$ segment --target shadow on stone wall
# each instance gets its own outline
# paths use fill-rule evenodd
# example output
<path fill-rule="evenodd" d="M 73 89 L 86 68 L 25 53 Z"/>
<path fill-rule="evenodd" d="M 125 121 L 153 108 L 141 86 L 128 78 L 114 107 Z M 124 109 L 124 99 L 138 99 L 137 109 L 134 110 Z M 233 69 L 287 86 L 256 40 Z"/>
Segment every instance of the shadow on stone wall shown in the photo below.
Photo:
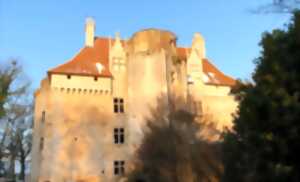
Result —
<path fill-rule="evenodd" d="M 212 123 L 203 113 L 201 115 L 189 112 L 189 108 L 188 106 L 176 108 L 176 104 L 184 102 L 184 99 L 180 98 L 169 100 L 170 105 L 165 103 L 166 99 L 161 96 L 156 103 L 160 103 L 154 108 L 150 108 L 151 112 L 151 116 L 147 120 L 147 126 L 144 131 L 144 137 L 141 145 L 136 152 L 135 169 L 128 174 L 128 182 L 149 182 L 153 181 L 158 182 L 187 182 L 218 181 L 223 172 L 223 167 L 221 161 L 220 146 L 218 142 L 210 140 L 205 133 L 210 133 L 219 134 Z"/>
<path fill-rule="evenodd" d="M 46 168 L 45 173 L 47 174 L 42 174 L 42 179 L 54 181 L 59 180 L 61 181 L 66 180 L 95 182 L 102 181 L 99 179 L 104 179 L 107 167 L 109 164 L 105 163 L 105 158 L 109 158 L 114 153 L 118 153 L 113 151 L 114 147 L 113 138 L 113 129 L 114 125 L 110 124 L 111 120 L 111 116 L 100 109 L 96 107 L 81 107 L 75 108 L 73 114 L 69 111 L 71 117 L 64 118 L 63 123 L 52 123 L 55 127 L 50 126 L 46 132 L 45 142 L 45 146 L 42 152 L 42 160 L 46 159 L 48 161 L 43 163 L 42 168 Z M 48 141 L 46 141 L 48 137 L 52 138 Z"/>

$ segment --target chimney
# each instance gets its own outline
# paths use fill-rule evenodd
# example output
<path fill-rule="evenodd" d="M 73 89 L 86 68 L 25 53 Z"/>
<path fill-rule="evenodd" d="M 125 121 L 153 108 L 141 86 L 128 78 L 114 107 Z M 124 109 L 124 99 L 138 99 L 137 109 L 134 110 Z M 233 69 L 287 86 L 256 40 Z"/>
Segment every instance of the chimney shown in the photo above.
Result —
<path fill-rule="evenodd" d="M 197 51 L 201 59 L 202 58 L 206 58 L 206 54 L 205 41 L 203 37 L 200 33 L 195 33 L 194 36 L 192 44 L 192 49 L 193 49 Z"/>
<path fill-rule="evenodd" d="M 86 19 L 85 30 L 85 46 L 89 47 L 93 47 L 94 45 L 94 41 L 95 25 L 95 20 L 94 22 L 93 18 L 89 17 Z"/>

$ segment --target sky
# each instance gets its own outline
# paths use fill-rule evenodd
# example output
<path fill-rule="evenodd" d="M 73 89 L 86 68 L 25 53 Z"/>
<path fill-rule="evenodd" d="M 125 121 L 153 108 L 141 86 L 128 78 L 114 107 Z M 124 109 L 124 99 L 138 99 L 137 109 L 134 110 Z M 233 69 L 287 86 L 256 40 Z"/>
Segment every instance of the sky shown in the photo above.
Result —
<path fill-rule="evenodd" d="M 18 59 L 24 69 L 25 73 L 32 82 L 33 89 L 38 88 L 41 80 L 45 77 L 48 70 L 71 59 L 84 45 L 84 26 L 86 17 L 93 17 L 96 22 L 96 36 L 114 36 L 116 32 L 120 32 L 122 38 L 128 38 L 137 31 L 148 28 L 168 29 L 178 36 L 178 46 L 189 47 L 195 32 L 199 32 L 204 36 L 206 43 L 207 56 L 220 70 L 229 75 L 244 80 L 249 80 L 254 69 L 253 60 L 259 56 L 261 50 L 259 44 L 262 34 L 275 28 L 281 28 L 289 22 L 290 16 L 285 14 L 254 14 L 250 11 L 271 2 L 270 0 L 156 0 L 43 0 L 0 0 L 0 64 L 12 58 Z"/>

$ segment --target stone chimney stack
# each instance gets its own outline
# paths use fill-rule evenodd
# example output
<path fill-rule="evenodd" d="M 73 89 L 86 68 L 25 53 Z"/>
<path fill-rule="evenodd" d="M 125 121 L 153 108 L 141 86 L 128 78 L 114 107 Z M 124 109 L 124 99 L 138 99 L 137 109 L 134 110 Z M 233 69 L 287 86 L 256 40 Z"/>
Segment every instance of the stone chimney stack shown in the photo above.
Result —
<path fill-rule="evenodd" d="M 201 58 L 206 58 L 206 54 L 205 41 L 203 37 L 200 33 L 195 33 L 194 36 L 192 44 L 192 48 L 194 51 L 195 49 L 197 53 L 198 52 L 200 58 L 203 59 Z"/>
<path fill-rule="evenodd" d="M 94 22 L 93 18 L 89 17 L 86 19 L 85 30 L 85 46 L 88 47 L 92 47 L 94 46 L 94 42 L 95 26 L 95 20 Z"/>

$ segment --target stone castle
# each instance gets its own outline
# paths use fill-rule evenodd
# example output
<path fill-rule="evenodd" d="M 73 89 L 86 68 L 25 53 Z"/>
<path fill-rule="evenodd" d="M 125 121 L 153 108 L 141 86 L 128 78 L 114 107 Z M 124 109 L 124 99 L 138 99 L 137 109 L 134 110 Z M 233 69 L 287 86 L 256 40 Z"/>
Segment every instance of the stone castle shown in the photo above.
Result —
<path fill-rule="evenodd" d="M 205 42 L 203 38 L 199 33 L 195 34 L 190 48 L 177 47 L 175 34 L 171 32 L 157 29 L 148 29 L 137 32 L 127 40 L 123 40 L 118 33 L 114 39 L 101 37 L 95 37 L 95 23 L 93 19 L 87 18 L 85 32 L 85 46 L 70 60 L 48 71 L 47 77 L 42 80 L 40 88 L 35 92 L 35 111 L 34 130 L 32 154 L 32 182 L 85 182 L 118 181 L 131 167 L 131 161 L 142 137 L 146 119 L 150 115 L 149 106 L 154 108 L 160 104 L 159 98 L 168 102 L 173 98 L 180 98 L 181 102 L 175 103 L 175 108 L 188 108 L 191 112 L 205 114 L 212 120 L 218 130 L 231 126 L 232 115 L 237 105 L 230 93 L 231 87 L 235 85 L 235 80 L 218 70 L 206 57 Z"/>

